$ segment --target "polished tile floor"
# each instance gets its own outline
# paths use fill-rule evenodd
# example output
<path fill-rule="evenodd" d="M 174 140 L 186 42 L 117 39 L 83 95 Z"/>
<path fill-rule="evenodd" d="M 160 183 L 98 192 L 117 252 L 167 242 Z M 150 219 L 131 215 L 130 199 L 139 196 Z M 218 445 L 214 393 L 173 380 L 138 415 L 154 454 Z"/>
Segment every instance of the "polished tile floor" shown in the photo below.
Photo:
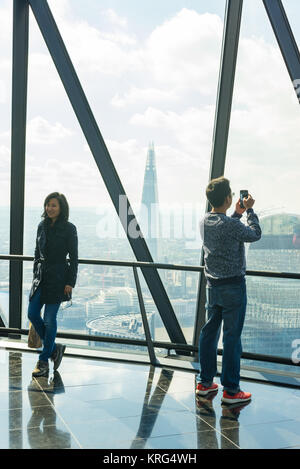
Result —
<path fill-rule="evenodd" d="M 243 449 L 300 448 L 300 390 L 252 382 L 243 383 L 243 388 L 253 393 L 253 400 L 246 406 L 233 408 L 221 406 L 221 390 L 210 399 L 194 400 L 195 377 L 193 373 L 133 364 L 95 360 L 65 356 L 58 372 L 54 374 L 51 370 L 48 378 L 32 379 L 31 373 L 37 358 L 36 354 L 24 351 L 13 351 L 2 348 L 0 352 L 0 449 L 48 448 L 95 449 L 218 449 Z"/>

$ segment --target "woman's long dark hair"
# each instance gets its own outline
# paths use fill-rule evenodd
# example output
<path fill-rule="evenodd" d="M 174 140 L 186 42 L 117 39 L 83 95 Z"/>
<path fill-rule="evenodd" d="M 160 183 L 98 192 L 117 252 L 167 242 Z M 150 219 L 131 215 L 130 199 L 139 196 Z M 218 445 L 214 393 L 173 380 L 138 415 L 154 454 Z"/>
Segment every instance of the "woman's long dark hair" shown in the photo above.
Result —
<path fill-rule="evenodd" d="M 69 206 L 66 198 L 65 195 L 58 192 L 53 192 L 46 197 L 44 203 L 44 211 L 42 215 L 42 217 L 46 220 L 49 218 L 46 211 L 46 207 L 50 200 L 53 198 L 57 199 L 58 202 L 60 207 L 60 213 L 58 219 L 59 220 L 68 221 L 69 217 Z"/>

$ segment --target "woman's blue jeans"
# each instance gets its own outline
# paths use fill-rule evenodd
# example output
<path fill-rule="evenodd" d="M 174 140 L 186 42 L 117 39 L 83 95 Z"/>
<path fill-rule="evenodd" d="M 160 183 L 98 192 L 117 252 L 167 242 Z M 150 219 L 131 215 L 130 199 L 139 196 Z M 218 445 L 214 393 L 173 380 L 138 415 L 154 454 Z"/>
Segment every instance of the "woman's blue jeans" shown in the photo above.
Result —
<path fill-rule="evenodd" d="M 38 359 L 47 362 L 56 348 L 55 341 L 57 330 L 57 313 L 61 303 L 53 304 L 45 304 L 44 313 L 44 318 L 41 317 L 41 310 L 43 306 L 43 303 L 41 303 L 41 292 L 39 287 L 29 303 L 28 312 L 28 317 L 41 339 L 43 343 L 43 349 Z"/>
<path fill-rule="evenodd" d="M 227 392 L 235 393 L 240 390 L 239 384 L 240 380 L 240 362 L 242 350 L 241 336 L 244 323 L 247 303 L 246 284 L 244 278 L 241 283 L 207 287 L 206 292 L 207 300 L 206 305 L 207 317 L 207 321 L 200 333 L 199 346 L 200 373 L 197 377 L 197 381 L 202 383 L 205 386 L 211 386 L 214 377 L 217 373 L 217 351 L 222 322 L 223 322 L 223 355 L 222 362 L 221 383 Z"/>

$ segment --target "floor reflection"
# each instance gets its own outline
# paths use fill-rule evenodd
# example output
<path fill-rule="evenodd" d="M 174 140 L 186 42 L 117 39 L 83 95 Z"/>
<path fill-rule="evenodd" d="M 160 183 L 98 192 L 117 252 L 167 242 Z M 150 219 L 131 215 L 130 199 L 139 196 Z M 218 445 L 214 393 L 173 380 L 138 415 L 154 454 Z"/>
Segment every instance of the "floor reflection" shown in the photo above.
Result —
<path fill-rule="evenodd" d="M 250 404 L 250 402 L 228 405 L 222 403 L 222 414 L 219 421 L 221 434 L 220 445 L 219 445 L 216 431 L 207 432 L 204 435 L 203 430 L 207 429 L 205 424 L 209 424 L 214 430 L 216 427 L 216 413 L 213 406 L 213 402 L 218 393 L 217 391 L 204 397 L 196 396 L 196 403 L 198 419 L 197 425 L 198 435 L 198 449 L 203 449 L 207 448 L 214 449 L 227 449 L 229 441 L 223 433 L 225 429 L 230 430 L 230 443 L 234 443 L 238 449 L 240 445 L 239 440 L 239 421 L 238 421 L 241 411 Z"/>
<path fill-rule="evenodd" d="M 131 445 L 131 449 L 143 449 L 145 446 L 149 437 L 150 437 L 157 419 L 160 410 L 172 380 L 174 373 L 174 371 L 162 369 L 157 384 L 151 397 L 150 398 L 155 368 L 151 365 L 149 372 L 146 388 L 143 406 L 139 428 L 136 436 Z"/>
<path fill-rule="evenodd" d="M 195 430 L 197 434 L 197 440 L 196 444 L 198 449 L 213 449 L 239 447 L 239 416 L 242 410 L 249 402 L 243 405 L 223 405 L 221 409 L 222 413 L 219 420 L 220 427 L 220 431 L 217 431 L 216 413 L 214 407 L 214 400 L 219 392 L 214 392 L 205 397 L 195 396 L 195 412 L 190 412 L 190 419 L 194 419 L 195 423 Z M 174 375 L 174 371 L 162 369 L 154 391 L 152 393 L 152 388 L 154 373 L 154 369 L 150 368 L 145 394 L 143 408 L 141 414 L 139 427 L 136 436 L 132 442 L 131 449 L 142 449 L 146 447 L 149 439 L 152 435 L 155 424 L 160 425 L 157 421 L 162 405 L 170 387 Z M 183 434 L 191 430 L 184 428 L 184 421 L 181 428 L 180 423 L 176 428 L 177 432 Z M 223 433 L 223 429 L 230 430 L 230 441 Z M 218 398 L 217 402 L 218 410 L 218 416 L 220 411 L 220 402 Z M 178 422 L 182 416 L 178 413 Z M 172 396 L 172 392 L 168 397 Z"/>
<path fill-rule="evenodd" d="M 9 374 L 9 429 L 14 427 L 16 421 L 18 422 L 19 428 L 22 428 L 22 392 L 13 392 L 14 389 L 21 390 L 22 388 L 22 353 L 16 352 L 9 352 L 8 356 Z M 22 448 L 23 443 L 22 432 L 14 432 L 16 433 L 9 432 L 9 447 L 12 448 L 17 447 Z"/>
<path fill-rule="evenodd" d="M 240 413 L 252 402 L 250 401 L 247 402 L 229 405 L 222 405 L 222 414 L 220 418 L 220 428 L 222 433 L 221 440 L 221 449 L 224 444 L 224 440 L 228 441 L 223 432 L 225 430 L 230 433 L 230 440 L 234 443 L 240 448 L 240 444 L 239 431 L 240 431 L 239 422 Z"/>
<path fill-rule="evenodd" d="M 196 395 L 195 399 L 196 407 L 196 414 L 198 418 L 196 418 L 197 435 L 198 449 L 218 449 L 219 445 L 218 446 L 217 434 L 214 430 L 216 425 L 216 414 L 213 405 L 213 401 L 219 392 L 215 392 L 210 394 L 206 397 L 201 397 Z M 207 432 L 207 425 L 210 425 L 212 431 Z"/>
<path fill-rule="evenodd" d="M 216 399 L 216 412 L 214 408 L 214 403 L 217 393 L 212 393 L 206 397 L 194 397 L 194 389 L 192 381 L 170 369 L 159 369 L 150 365 L 146 378 L 144 395 L 142 395 L 142 409 L 139 417 L 135 422 L 135 436 L 129 445 L 129 449 L 142 449 L 152 445 L 160 444 L 157 438 L 167 438 L 171 443 L 176 445 L 180 438 L 192 439 L 191 444 L 199 449 L 212 449 L 234 447 L 239 447 L 239 416 L 246 405 L 226 406 L 220 407 L 220 398 Z M 9 447 L 16 448 L 29 447 L 33 449 L 42 448 L 70 448 L 75 445 L 71 431 L 72 423 L 67 412 L 62 412 L 64 419 L 55 407 L 55 395 L 66 393 L 62 375 L 57 371 L 50 377 L 32 378 L 31 373 L 31 360 L 23 362 L 22 353 L 11 352 L 9 356 L 9 428 L 15 431 L 10 432 Z M 24 384 L 27 391 L 29 403 L 23 410 Z M 28 387 L 22 377 L 22 367 L 25 374 L 30 378 Z M 129 417 L 128 422 L 134 422 L 134 417 Z M 87 388 L 83 385 L 82 392 L 86 392 Z M 120 418 L 119 422 L 123 425 L 125 421 Z M 27 442 L 24 433 L 24 428 L 27 433 Z M 75 427 L 77 432 L 81 432 L 80 428 Z M 111 399 L 108 394 L 107 398 L 109 403 Z"/>
<path fill-rule="evenodd" d="M 27 424 L 27 431 L 29 444 L 32 449 L 52 447 L 59 449 L 65 448 L 66 449 L 71 447 L 71 436 L 69 432 L 63 431 L 56 427 L 57 421 L 57 416 L 54 404 L 54 398 L 55 394 L 65 392 L 63 382 L 60 374 L 56 371 L 50 380 L 46 377 L 33 378 L 28 388 L 28 396 L 31 407 L 32 414 Z"/>
<path fill-rule="evenodd" d="M 33 353 L 3 350 L 0 362 L 0 449 L 25 449 L 29 448 L 50 449 L 70 448 L 159 449 L 228 449 L 241 448 L 250 449 L 299 447 L 300 390 L 247 381 L 248 388 L 256 398 L 242 405 L 222 405 L 221 392 L 202 397 L 195 397 L 194 374 L 163 368 L 104 362 L 67 357 L 58 371 L 48 377 L 32 378 L 31 374 L 35 359 Z"/>

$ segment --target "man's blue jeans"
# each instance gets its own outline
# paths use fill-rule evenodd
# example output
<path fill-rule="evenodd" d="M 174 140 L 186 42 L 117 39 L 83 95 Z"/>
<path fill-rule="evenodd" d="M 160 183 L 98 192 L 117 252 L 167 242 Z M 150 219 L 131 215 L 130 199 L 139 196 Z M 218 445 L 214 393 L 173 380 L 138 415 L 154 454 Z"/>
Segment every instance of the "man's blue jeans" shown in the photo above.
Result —
<path fill-rule="evenodd" d="M 57 313 L 61 303 L 53 304 L 46 304 L 44 310 L 44 318 L 41 317 L 41 310 L 43 306 L 41 302 L 41 292 L 39 287 L 29 303 L 28 312 L 28 317 L 41 339 L 43 343 L 43 349 L 38 359 L 47 362 L 56 348 L 55 341 L 57 330 Z"/>
<path fill-rule="evenodd" d="M 241 336 L 245 317 L 247 300 L 245 279 L 240 283 L 207 287 L 206 291 L 207 299 L 206 307 L 207 315 L 207 321 L 200 334 L 199 345 L 200 373 L 197 377 L 197 381 L 202 383 L 205 386 L 211 386 L 214 377 L 217 373 L 217 351 L 222 322 L 223 322 L 223 355 L 222 364 L 221 383 L 226 391 L 234 394 L 240 390 L 239 384 L 240 380 L 240 360 L 242 351 Z"/>

